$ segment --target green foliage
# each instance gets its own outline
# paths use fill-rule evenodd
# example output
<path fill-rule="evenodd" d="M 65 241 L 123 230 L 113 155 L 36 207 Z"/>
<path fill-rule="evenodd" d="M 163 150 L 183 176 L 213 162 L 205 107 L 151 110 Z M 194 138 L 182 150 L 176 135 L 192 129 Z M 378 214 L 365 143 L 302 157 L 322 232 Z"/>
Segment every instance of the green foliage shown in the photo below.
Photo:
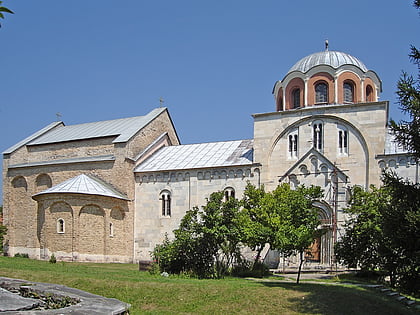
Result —
<path fill-rule="evenodd" d="M 269 269 L 268 266 L 263 263 L 258 261 L 256 262 L 252 262 L 244 260 L 243 261 L 236 265 L 232 268 L 231 273 L 232 276 L 241 277 L 247 277 L 262 278 L 270 275 L 271 274 Z"/>
<path fill-rule="evenodd" d="M 408 115 L 410 120 L 406 121 L 401 121 L 397 123 L 391 119 L 390 123 L 391 129 L 398 143 L 406 148 L 419 160 L 420 158 L 420 51 L 415 47 L 411 45 L 411 51 L 409 55 L 410 60 L 417 66 L 418 70 L 417 79 L 410 75 L 404 72 L 398 82 L 397 87 L 398 102 L 402 111 Z M 414 1 L 414 6 L 418 9 L 420 9 L 420 1 Z"/>
<path fill-rule="evenodd" d="M 4 1 L 0 1 L 0 18 L 4 19 L 4 15 L 3 12 L 10 13 L 10 14 L 14 14 L 14 12 L 13 12 L 9 9 L 3 6 L 2 7 L 2 2 Z M 0 26 L 1 28 L 1 23 Z"/>
<path fill-rule="evenodd" d="M 192 274 L 200 278 L 220 278 L 232 272 L 238 274 L 251 274 L 262 276 L 266 274 L 267 270 L 259 261 L 261 251 L 267 243 L 273 248 L 289 255 L 296 253 L 301 253 L 311 245 L 318 232 L 317 227 L 319 223 L 317 210 L 313 205 L 313 201 L 322 197 L 322 190 L 318 187 L 306 187 L 302 186 L 293 191 L 288 184 L 282 184 L 275 191 L 267 193 L 261 188 L 248 184 L 241 202 L 234 198 L 224 201 L 222 192 L 212 193 L 206 204 L 201 210 L 197 207 L 188 211 L 182 220 L 179 228 L 174 231 L 175 238 L 171 241 L 166 237 L 163 243 L 156 246 L 152 254 L 159 267 L 161 272 Z M 256 259 L 253 264 L 243 262 L 240 252 L 240 245 L 246 245 L 257 251 Z"/>
<path fill-rule="evenodd" d="M 15 257 L 20 258 L 29 258 L 29 255 L 26 253 L 17 253 L 13 256 Z"/>
<path fill-rule="evenodd" d="M 49 260 L 49 263 L 51 263 L 55 264 L 57 261 L 55 256 L 54 253 L 52 253 Z"/>
<path fill-rule="evenodd" d="M 390 277 L 391 285 L 399 288 L 406 292 L 416 295 L 420 294 L 420 241 L 419 237 L 420 233 L 420 185 L 414 185 L 405 182 L 391 174 L 384 174 L 384 186 L 378 189 L 372 186 L 370 191 L 365 191 L 359 187 L 354 187 L 352 191 L 352 198 L 350 202 L 350 206 L 346 211 L 351 215 L 351 219 L 346 226 L 346 232 L 342 239 L 336 244 L 336 254 L 338 259 L 345 264 L 354 267 L 358 266 L 367 271 L 378 271 Z"/>
<path fill-rule="evenodd" d="M 228 273 L 230 267 L 239 257 L 239 250 L 240 234 L 238 217 L 239 209 L 239 204 L 238 200 L 232 198 L 223 202 L 223 192 L 212 193 L 206 204 L 201 210 L 197 207 L 188 211 L 181 221 L 179 228 L 174 231 L 175 238 L 171 242 L 167 237 L 164 241 L 163 244 L 156 246 L 152 254 L 154 258 L 158 263 L 160 267 L 160 271 L 165 271 L 171 273 L 183 273 L 192 274 L 200 278 L 218 278 L 222 277 Z"/>

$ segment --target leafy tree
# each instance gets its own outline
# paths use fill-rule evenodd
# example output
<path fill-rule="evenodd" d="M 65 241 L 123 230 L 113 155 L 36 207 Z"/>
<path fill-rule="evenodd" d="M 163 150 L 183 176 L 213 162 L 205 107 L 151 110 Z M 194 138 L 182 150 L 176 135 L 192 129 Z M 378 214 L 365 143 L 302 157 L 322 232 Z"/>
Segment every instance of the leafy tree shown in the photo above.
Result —
<path fill-rule="evenodd" d="M 316 237 L 322 232 L 317 229 L 319 225 L 318 210 L 314 205 L 314 201 L 321 199 L 323 195 L 321 188 L 317 186 L 309 186 L 311 187 L 299 186 L 296 190 L 292 190 L 289 184 L 284 183 L 278 186 L 269 196 L 269 204 L 275 207 L 278 214 L 271 222 L 271 227 L 275 230 L 274 239 L 270 245 L 273 248 L 277 249 L 286 255 L 299 254 L 300 258 L 300 262 L 298 272 L 297 283 L 299 283 L 302 265 L 304 261 L 304 253 L 313 242 Z"/>
<path fill-rule="evenodd" d="M 13 12 L 7 8 L 3 6 L 2 7 L 2 2 L 4 1 L 0 1 L 0 18 L 4 19 L 4 15 L 3 12 L 10 13 L 10 14 L 14 14 L 14 12 Z M 1 23 L 0 26 L 1 28 Z"/>
<path fill-rule="evenodd" d="M 288 256 L 295 254 L 300 254 L 300 262 L 297 283 L 299 283 L 301 269 L 304 259 L 304 252 L 313 242 L 318 233 L 317 227 L 319 224 L 318 213 L 317 209 L 313 206 L 313 202 L 321 198 L 322 194 L 320 187 L 313 186 L 309 187 L 300 186 L 293 191 L 287 183 L 279 185 L 273 192 L 264 192 L 264 188 L 257 188 L 249 183 L 244 193 L 243 206 L 244 208 L 241 214 L 241 227 L 243 230 L 243 243 L 252 248 L 257 250 L 256 261 L 258 260 L 263 247 L 268 243 L 272 249 L 276 249 Z"/>
<path fill-rule="evenodd" d="M 411 75 L 409 75 L 404 71 L 398 82 L 397 87 L 398 102 L 402 111 L 409 116 L 410 120 L 406 121 L 401 121 L 397 123 L 391 119 L 390 123 L 391 129 L 396 138 L 397 142 L 412 152 L 418 161 L 420 158 L 420 51 L 415 47 L 411 45 L 411 51 L 409 55 L 411 61 L 417 66 L 418 70 L 417 80 Z M 420 10 L 420 0 L 416 0 L 413 5 Z"/>
<path fill-rule="evenodd" d="M 420 186 L 407 183 L 391 174 L 384 174 L 384 186 L 380 188 L 371 187 L 370 192 L 358 187 L 353 187 L 352 198 L 347 213 L 351 214 L 351 219 L 346 226 L 346 232 L 344 236 L 336 245 L 336 254 L 338 259 L 347 265 L 354 267 L 359 266 L 363 270 L 378 271 L 390 277 L 391 286 L 400 288 L 410 293 L 419 294 L 420 286 L 420 228 Z"/>
<path fill-rule="evenodd" d="M 238 217 L 239 209 L 239 201 L 233 198 L 223 202 L 223 192 L 216 192 L 211 194 L 210 198 L 207 200 L 207 204 L 200 210 L 197 206 L 188 211 L 181 221 L 179 228 L 174 231 L 175 237 L 173 241 L 166 239 L 163 244 L 156 247 L 153 252 L 154 258 L 158 261 L 161 271 L 165 271 L 173 273 L 191 273 L 201 278 L 221 277 L 227 273 L 228 269 L 240 256 L 239 250 L 240 234 Z"/>
<path fill-rule="evenodd" d="M 240 226 L 242 241 L 245 244 L 253 250 L 257 251 L 257 252 L 253 266 L 254 269 L 256 267 L 261 255 L 261 252 L 267 243 L 272 243 L 271 241 L 273 234 L 269 224 L 270 212 L 267 212 L 267 207 L 263 207 L 261 202 L 265 195 L 264 185 L 258 188 L 253 185 L 248 183 L 244 192 L 242 203 L 243 208 L 240 214 Z"/>

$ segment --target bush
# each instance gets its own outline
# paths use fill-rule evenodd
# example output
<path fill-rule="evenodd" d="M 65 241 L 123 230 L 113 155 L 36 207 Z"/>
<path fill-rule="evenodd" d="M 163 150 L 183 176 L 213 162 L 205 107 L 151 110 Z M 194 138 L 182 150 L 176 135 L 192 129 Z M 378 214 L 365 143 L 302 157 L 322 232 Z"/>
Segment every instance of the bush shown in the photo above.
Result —
<path fill-rule="evenodd" d="M 237 265 L 233 267 L 231 272 L 232 276 L 239 277 L 249 277 L 262 278 L 265 276 L 269 276 L 270 274 L 269 268 L 263 263 L 261 262 L 257 262 L 254 264 L 250 261 L 242 261 L 241 264 Z"/>
<path fill-rule="evenodd" d="M 29 255 L 26 253 L 17 253 L 13 256 L 15 257 L 20 258 L 29 258 Z"/>
<path fill-rule="evenodd" d="M 50 263 L 56 263 L 57 261 L 55 256 L 54 253 L 52 253 L 49 260 Z"/>

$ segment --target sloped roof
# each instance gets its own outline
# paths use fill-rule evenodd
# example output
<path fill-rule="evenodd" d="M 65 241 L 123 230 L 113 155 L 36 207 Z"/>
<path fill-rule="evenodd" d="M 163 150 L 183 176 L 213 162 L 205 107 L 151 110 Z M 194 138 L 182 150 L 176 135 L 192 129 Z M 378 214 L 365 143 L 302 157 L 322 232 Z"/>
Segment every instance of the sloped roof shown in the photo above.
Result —
<path fill-rule="evenodd" d="M 125 195 L 119 192 L 109 184 L 91 175 L 82 174 L 61 183 L 48 189 L 34 195 L 33 194 L 33 198 L 37 196 L 48 194 L 62 193 L 67 193 L 95 195 L 111 197 L 125 200 L 129 200 Z"/>
<path fill-rule="evenodd" d="M 134 172 L 146 172 L 170 170 L 191 169 L 245 165 L 249 165 L 253 164 L 253 140 L 239 140 L 233 141 L 194 144 L 171 146 L 163 147 L 148 159 L 136 167 Z"/>
<path fill-rule="evenodd" d="M 146 115 L 134 117 L 112 120 L 88 123 L 74 125 L 64 126 L 56 128 L 29 142 L 27 145 L 35 145 L 70 141 L 95 138 L 111 136 L 116 136 L 112 143 L 119 143 L 127 141 L 157 116 L 167 109 L 165 108 L 156 108 Z"/>
<path fill-rule="evenodd" d="M 63 125 L 63 122 L 53 122 L 45 127 L 26 138 L 14 145 L 10 147 L 3 152 L 3 154 L 9 154 L 13 152 L 33 140 L 42 135 L 46 133 L 52 129 L 60 125 L 60 124 Z"/>

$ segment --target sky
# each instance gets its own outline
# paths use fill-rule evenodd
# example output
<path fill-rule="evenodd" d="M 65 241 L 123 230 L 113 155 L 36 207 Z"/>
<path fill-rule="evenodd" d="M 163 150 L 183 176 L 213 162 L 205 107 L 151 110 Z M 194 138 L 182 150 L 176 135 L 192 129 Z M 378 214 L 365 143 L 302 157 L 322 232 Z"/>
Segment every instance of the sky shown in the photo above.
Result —
<path fill-rule="evenodd" d="M 395 94 L 397 81 L 403 70 L 415 75 L 416 69 L 408 60 L 410 45 L 420 46 L 420 16 L 410 1 L 356 0 L 348 1 L 326 0 L 322 1 L 236 0 L 155 0 L 151 1 L 135 0 L 76 0 L 68 1 L 46 0 L 4 0 L 3 5 L 14 11 L 13 15 L 6 13 L 0 29 L 0 148 L 1 152 L 52 122 L 60 119 L 67 125 L 144 115 L 160 105 L 159 99 L 163 97 L 163 105 L 168 108 L 182 144 L 247 139 L 253 138 L 253 113 L 273 112 L 276 108 L 271 91 L 275 82 L 282 79 L 298 60 L 310 54 L 324 50 L 324 42 L 328 38 L 330 50 L 338 50 L 359 58 L 370 70 L 374 70 L 382 80 L 383 90 L 379 100 L 390 100 L 390 116 L 397 121 L 405 118 L 397 107 Z"/>

